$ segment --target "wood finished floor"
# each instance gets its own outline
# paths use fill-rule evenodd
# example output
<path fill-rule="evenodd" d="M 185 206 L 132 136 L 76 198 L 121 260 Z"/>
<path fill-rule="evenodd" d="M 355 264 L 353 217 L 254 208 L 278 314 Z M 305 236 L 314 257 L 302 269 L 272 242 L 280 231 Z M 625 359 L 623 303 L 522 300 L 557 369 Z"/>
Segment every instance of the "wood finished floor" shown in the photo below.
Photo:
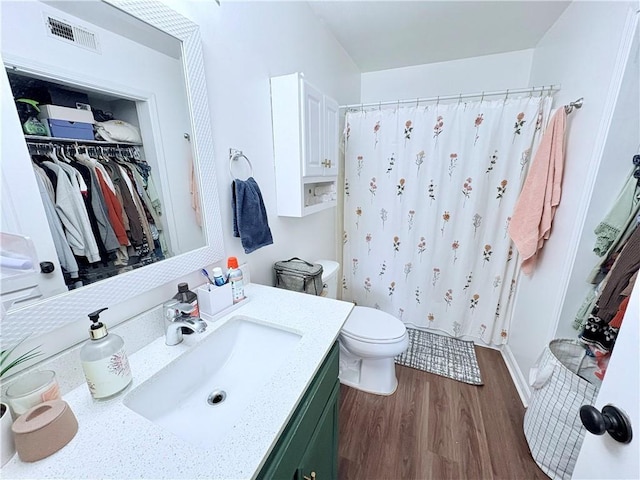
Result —
<path fill-rule="evenodd" d="M 508 480 L 531 479 L 548 479 L 531 458 L 522 428 L 524 409 L 500 353 L 494 350 L 475 347 L 484 386 L 473 386 L 407 367 L 396 366 L 399 385 L 395 394 L 389 397 L 367 394 L 342 385 L 340 395 L 339 480 L 504 479 Z"/>

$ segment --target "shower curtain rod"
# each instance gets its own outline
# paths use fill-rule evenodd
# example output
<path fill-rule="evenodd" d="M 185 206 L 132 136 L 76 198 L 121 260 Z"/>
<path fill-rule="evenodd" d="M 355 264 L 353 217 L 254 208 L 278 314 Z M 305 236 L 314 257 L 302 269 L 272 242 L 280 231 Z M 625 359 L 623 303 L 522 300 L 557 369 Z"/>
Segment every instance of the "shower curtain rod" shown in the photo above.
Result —
<path fill-rule="evenodd" d="M 560 90 L 560 85 L 550 85 L 548 86 L 532 87 L 528 88 L 487 92 L 470 93 L 466 94 L 450 95 L 422 98 L 408 99 L 392 101 L 364 103 L 365 104 L 357 104 L 343 105 L 338 108 L 343 109 L 361 109 L 367 107 L 378 107 L 390 105 L 396 105 L 414 103 L 417 105 L 421 102 L 427 102 L 453 100 L 460 100 L 469 98 L 480 97 L 482 98 L 490 96 L 505 95 L 505 99 L 511 94 L 516 94 L 529 93 L 532 95 L 537 92 L 542 95 L 546 90 L 550 93 Z"/>

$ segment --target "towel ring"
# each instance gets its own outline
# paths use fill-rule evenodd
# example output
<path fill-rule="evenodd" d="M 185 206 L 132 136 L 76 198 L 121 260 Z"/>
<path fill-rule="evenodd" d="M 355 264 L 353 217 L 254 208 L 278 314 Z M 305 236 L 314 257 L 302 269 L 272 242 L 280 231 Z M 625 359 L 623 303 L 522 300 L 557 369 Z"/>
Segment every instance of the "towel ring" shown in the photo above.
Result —
<path fill-rule="evenodd" d="M 229 171 L 231 176 L 234 180 L 238 178 L 233 174 L 232 168 L 233 162 L 243 158 L 248 164 L 250 169 L 249 177 L 253 177 L 253 168 L 251 163 L 247 156 L 243 154 L 241 150 L 229 149 Z"/>

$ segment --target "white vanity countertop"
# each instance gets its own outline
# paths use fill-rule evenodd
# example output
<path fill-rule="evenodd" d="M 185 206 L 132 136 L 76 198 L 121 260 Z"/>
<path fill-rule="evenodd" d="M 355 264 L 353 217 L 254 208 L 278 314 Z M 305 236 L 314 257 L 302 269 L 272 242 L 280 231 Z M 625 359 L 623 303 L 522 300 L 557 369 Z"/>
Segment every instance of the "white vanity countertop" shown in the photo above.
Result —
<path fill-rule="evenodd" d="M 16 456 L 1 469 L 2 479 L 19 478 L 191 478 L 242 479 L 254 477 L 260 469 L 324 358 L 332 346 L 353 306 L 349 303 L 252 284 L 247 289 L 248 299 L 245 304 L 213 322 L 204 334 L 186 336 L 182 345 L 166 346 L 162 336 L 129 357 L 134 378 L 132 386 L 116 398 L 101 402 L 93 401 L 85 384 L 63 396 L 75 414 L 79 425 L 78 433 L 68 445 L 49 457 L 34 463 L 24 463 Z M 126 407 L 122 400 L 128 393 L 235 315 L 243 315 L 298 331 L 302 336 L 289 360 L 264 386 L 247 407 L 244 419 L 213 449 L 206 449 L 189 444 Z"/>

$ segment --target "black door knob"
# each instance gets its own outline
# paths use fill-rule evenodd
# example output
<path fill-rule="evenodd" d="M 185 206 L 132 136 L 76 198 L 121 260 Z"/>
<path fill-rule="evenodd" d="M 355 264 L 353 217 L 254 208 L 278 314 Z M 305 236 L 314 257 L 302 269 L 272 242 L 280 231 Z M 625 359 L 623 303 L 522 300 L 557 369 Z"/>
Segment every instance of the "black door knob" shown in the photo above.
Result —
<path fill-rule="evenodd" d="M 41 273 L 51 273 L 55 270 L 55 266 L 53 262 L 45 261 L 41 262 L 40 263 Z"/>
<path fill-rule="evenodd" d="M 613 405 L 607 405 L 602 408 L 602 413 L 594 407 L 590 405 L 585 405 L 580 408 L 580 418 L 583 424 L 588 431 L 596 435 L 602 435 L 607 431 L 613 439 L 621 443 L 630 443 L 632 439 L 632 429 L 630 421 L 625 413 Z"/>

